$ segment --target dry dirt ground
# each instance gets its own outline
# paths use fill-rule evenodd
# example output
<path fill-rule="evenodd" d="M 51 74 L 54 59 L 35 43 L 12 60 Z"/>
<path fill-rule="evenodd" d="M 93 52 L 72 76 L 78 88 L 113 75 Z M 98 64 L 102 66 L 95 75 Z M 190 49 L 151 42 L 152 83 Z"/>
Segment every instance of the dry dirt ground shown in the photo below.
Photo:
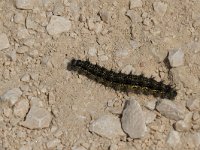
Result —
<path fill-rule="evenodd" d="M 41 150 L 45 149 L 72 150 L 121 150 L 160 149 L 200 149 L 200 116 L 199 112 L 200 90 L 200 2 L 196 0 L 112 0 L 0 0 L 0 94 L 1 98 L 0 107 L 0 149 L 4 150 Z M 135 74 L 143 74 L 147 77 L 154 76 L 157 81 L 163 80 L 167 83 L 175 84 L 178 90 L 178 94 L 174 101 L 167 100 L 163 107 L 156 109 L 154 105 L 158 98 L 134 94 L 128 95 L 100 85 L 75 72 L 67 71 L 67 65 L 72 58 L 84 60 L 88 58 L 92 62 L 116 71 L 122 70 L 127 73 L 131 71 Z M 126 132 L 120 125 L 126 99 L 136 100 L 142 110 L 142 115 L 144 120 L 148 118 L 141 134 L 130 127 L 130 131 Z M 164 62 L 169 58 L 172 51 L 170 67 Z M 134 138 L 129 134 L 137 132 L 140 138 Z M 108 121 L 114 118 L 115 121 Z M 183 112 L 183 117 L 179 115 Z M 132 116 L 138 120 L 137 116 Z"/>

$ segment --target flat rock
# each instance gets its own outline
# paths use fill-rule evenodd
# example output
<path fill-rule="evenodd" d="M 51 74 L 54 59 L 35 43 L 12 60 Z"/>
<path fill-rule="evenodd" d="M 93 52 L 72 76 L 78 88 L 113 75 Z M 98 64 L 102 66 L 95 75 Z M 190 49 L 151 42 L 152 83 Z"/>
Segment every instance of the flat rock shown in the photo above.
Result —
<path fill-rule="evenodd" d="M 145 117 L 141 108 L 139 104 L 136 100 L 127 100 L 125 105 L 125 109 L 123 110 L 122 119 L 121 117 L 122 126 L 123 130 L 132 138 L 141 138 L 145 135 L 146 127 L 145 121 Z"/>
<path fill-rule="evenodd" d="M 48 33 L 51 35 L 55 35 L 65 32 L 69 31 L 71 27 L 71 22 L 67 19 L 63 17 L 57 16 L 52 16 L 50 22 L 47 26 L 47 28 L 46 28 Z"/>
<path fill-rule="evenodd" d="M 181 143 L 180 136 L 178 132 L 173 130 L 169 132 L 168 136 L 166 141 L 167 143 L 168 144 L 172 147 L 176 147 L 177 145 Z"/>
<path fill-rule="evenodd" d="M 2 33 L 0 35 L 0 50 L 2 50 L 10 47 L 9 41 L 6 34 Z"/>
<path fill-rule="evenodd" d="M 35 2 L 35 0 L 16 0 L 16 7 L 19 9 L 23 9 L 27 10 L 28 9 L 33 9 Z"/>
<path fill-rule="evenodd" d="M 160 101 L 156 107 L 156 108 L 161 114 L 170 119 L 175 120 L 180 120 L 184 119 L 185 115 L 184 114 L 184 108 L 181 107 L 177 105 L 171 101 L 166 99 L 164 99 Z"/>
<path fill-rule="evenodd" d="M 168 59 L 171 66 L 172 67 L 177 67 L 185 65 L 184 64 L 184 52 L 180 49 L 176 50 L 173 50 L 169 51 L 169 54 Z"/>
<path fill-rule="evenodd" d="M 10 90 L 9 90 L 3 94 L 0 98 L 1 100 L 5 101 L 9 101 L 9 102 L 11 105 L 12 106 L 17 102 L 22 94 L 22 91 L 18 88 L 14 88 Z"/>
<path fill-rule="evenodd" d="M 116 137 L 125 135 L 122 130 L 121 127 L 120 119 L 119 118 L 114 116 L 115 115 L 105 115 L 92 122 L 89 128 L 90 131 L 95 133 L 103 137 L 105 137 L 111 139 Z"/>
<path fill-rule="evenodd" d="M 52 117 L 50 112 L 43 108 L 38 107 L 34 106 L 32 106 L 26 117 L 26 120 L 24 122 L 20 123 L 21 125 L 30 129 L 40 129 L 44 128 L 49 127 L 50 123 L 51 123 Z"/>

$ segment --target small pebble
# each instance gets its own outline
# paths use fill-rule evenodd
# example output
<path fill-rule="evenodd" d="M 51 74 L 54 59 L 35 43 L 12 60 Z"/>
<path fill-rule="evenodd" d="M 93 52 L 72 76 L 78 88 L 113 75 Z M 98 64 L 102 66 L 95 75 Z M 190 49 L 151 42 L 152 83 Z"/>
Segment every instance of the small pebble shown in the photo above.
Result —
<path fill-rule="evenodd" d="M 95 133 L 103 137 L 105 137 L 111 139 L 119 136 L 123 136 L 124 134 L 121 128 L 121 124 L 119 118 L 114 116 L 115 115 L 105 115 L 92 122 L 89 128 L 90 131 Z"/>
<path fill-rule="evenodd" d="M 144 110 L 145 122 L 147 124 L 148 124 L 152 123 L 155 119 L 156 118 L 156 114 L 154 112 L 147 110 L 145 112 Z"/>
<path fill-rule="evenodd" d="M 115 56 L 118 57 L 127 57 L 129 53 L 127 49 L 120 49 L 115 51 Z"/>
<path fill-rule="evenodd" d="M 94 47 L 90 47 L 88 51 L 88 54 L 91 56 L 96 56 L 97 54 L 97 49 Z"/>
<path fill-rule="evenodd" d="M 163 17 L 165 14 L 167 10 L 168 5 L 166 3 L 162 2 L 154 2 L 153 5 L 154 10 L 159 16 Z"/>
<path fill-rule="evenodd" d="M 150 110 L 154 110 L 155 109 L 157 100 L 156 99 L 154 100 L 148 101 L 145 105 L 145 107 L 149 109 Z"/>
<path fill-rule="evenodd" d="M 176 120 L 176 121 L 184 119 L 185 115 L 184 114 L 184 109 L 182 108 L 178 105 L 177 105 L 171 101 L 166 99 L 166 100 L 164 99 L 160 101 L 156 107 L 156 108 L 161 114 L 170 119 Z"/>
<path fill-rule="evenodd" d="M 136 100 L 127 100 L 125 105 L 125 109 L 123 110 L 122 119 L 121 117 L 122 126 L 123 130 L 132 138 L 134 139 L 136 138 L 140 138 L 144 137 L 146 130 L 145 117 L 141 108 L 139 104 Z"/>
<path fill-rule="evenodd" d="M 142 0 L 130 0 L 130 9 L 133 9 L 137 7 L 142 7 Z"/>
<path fill-rule="evenodd" d="M 169 51 L 169 54 L 168 59 L 171 66 L 172 67 L 177 67 L 185 65 L 184 64 L 184 52 L 180 49 L 178 50 L 173 50 Z"/>
<path fill-rule="evenodd" d="M 49 141 L 48 140 L 47 144 L 46 144 L 48 149 L 52 149 L 57 147 L 55 146 L 57 146 L 62 142 L 58 139 L 54 139 Z"/>
<path fill-rule="evenodd" d="M 181 143 L 180 136 L 178 132 L 173 130 L 172 129 L 169 133 L 166 141 L 167 143 L 168 144 L 172 147 L 176 147 L 177 145 Z"/>
<path fill-rule="evenodd" d="M 10 90 L 9 90 L 3 94 L 0 98 L 1 100 L 5 101 L 9 101 L 9 102 L 11 105 L 12 106 L 17 102 L 22 94 L 21 90 L 18 88 L 14 88 Z"/>
<path fill-rule="evenodd" d="M 21 81 L 25 82 L 29 82 L 30 80 L 30 75 L 26 73 L 26 74 L 23 75 L 21 79 Z"/>
<path fill-rule="evenodd" d="M 36 1 L 34 0 L 16 0 L 16 7 L 19 9 L 23 9 L 27 10 L 28 9 L 33 9 L 34 6 Z"/>
<path fill-rule="evenodd" d="M 23 118 L 25 117 L 29 109 L 29 104 L 28 100 L 24 99 L 21 100 L 15 104 L 14 109 L 14 115 L 18 117 Z"/>
<path fill-rule="evenodd" d="M 184 120 L 180 120 L 175 123 L 175 127 L 176 131 L 189 131 L 191 128 L 192 124 L 191 119 L 192 121 L 192 114 L 193 116 L 192 112 L 188 112 L 190 113 L 186 114 Z"/>
<path fill-rule="evenodd" d="M 111 17 L 111 16 L 110 12 L 105 10 L 101 10 L 99 13 L 102 20 L 103 21 L 106 23 L 108 23 L 110 21 Z"/>
<path fill-rule="evenodd" d="M 9 41 L 6 34 L 2 33 L 0 35 L 0 50 L 2 50 L 10 47 Z"/>
<path fill-rule="evenodd" d="M 18 24 L 24 24 L 25 22 L 25 18 L 23 14 L 24 13 L 16 13 L 14 16 L 14 22 Z"/>
<path fill-rule="evenodd" d="M 135 72 L 135 68 L 131 65 L 126 65 L 122 70 L 121 72 L 128 74 L 130 73 L 134 73 Z"/>
<path fill-rule="evenodd" d="M 190 111 L 199 110 L 200 108 L 200 99 L 196 98 L 198 99 L 191 99 L 187 100 L 186 105 L 186 106 Z"/>
<path fill-rule="evenodd" d="M 69 31 L 71 28 L 71 22 L 67 19 L 63 17 L 59 16 L 52 16 L 49 25 L 48 23 L 46 30 L 47 28 L 47 32 L 51 35 L 54 35 L 61 34 L 61 33 Z"/>

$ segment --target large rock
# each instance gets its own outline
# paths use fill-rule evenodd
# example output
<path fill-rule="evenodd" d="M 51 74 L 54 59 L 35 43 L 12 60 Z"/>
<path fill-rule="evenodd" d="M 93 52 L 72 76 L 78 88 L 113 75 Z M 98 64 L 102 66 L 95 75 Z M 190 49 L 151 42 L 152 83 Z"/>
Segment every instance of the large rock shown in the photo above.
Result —
<path fill-rule="evenodd" d="M 141 138 L 145 135 L 146 127 L 145 121 L 145 117 L 141 108 L 139 104 L 136 100 L 127 100 L 125 105 L 125 109 L 123 110 L 122 119 L 121 117 L 122 126 L 123 130 L 132 138 Z"/>
<path fill-rule="evenodd" d="M 120 119 L 119 118 L 112 115 L 105 115 L 92 122 L 92 123 L 89 128 L 90 131 L 95 133 L 103 137 L 107 137 L 107 138 L 111 139 L 116 137 L 125 135 L 122 130 L 121 127 Z"/>

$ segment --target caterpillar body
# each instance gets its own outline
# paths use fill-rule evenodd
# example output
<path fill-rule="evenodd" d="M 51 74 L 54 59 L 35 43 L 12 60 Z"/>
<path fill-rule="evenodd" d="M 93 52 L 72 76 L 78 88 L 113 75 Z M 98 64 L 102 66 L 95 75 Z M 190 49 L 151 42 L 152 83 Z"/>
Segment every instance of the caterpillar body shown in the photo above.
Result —
<path fill-rule="evenodd" d="M 176 89 L 171 85 L 167 85 L 163 83 L 163 81 L 158 82 L 152 77 L 148 78 L 141 74 L 141 75 L 126 74 L 121 72 L 116 73 L 112 70 L 108 70 L 105 68 L 96 64 L 95 65 L 90 62 L 87 59 L 86 61 L 80 60 L 72 59 L 68 66 L 69 69 L 73 71 L 77 71 L 78 73 L 86 76 L 90 79 L 95 80 L 95 81 L 104 85 L 107 87 L 110 87 L 116 90 L 119 90 L 126 93 L 133 92 L 139 94 L 152 95 L 155 97 L 166 98 L 172 100 L 176 97 L 177 93 Z"/>

